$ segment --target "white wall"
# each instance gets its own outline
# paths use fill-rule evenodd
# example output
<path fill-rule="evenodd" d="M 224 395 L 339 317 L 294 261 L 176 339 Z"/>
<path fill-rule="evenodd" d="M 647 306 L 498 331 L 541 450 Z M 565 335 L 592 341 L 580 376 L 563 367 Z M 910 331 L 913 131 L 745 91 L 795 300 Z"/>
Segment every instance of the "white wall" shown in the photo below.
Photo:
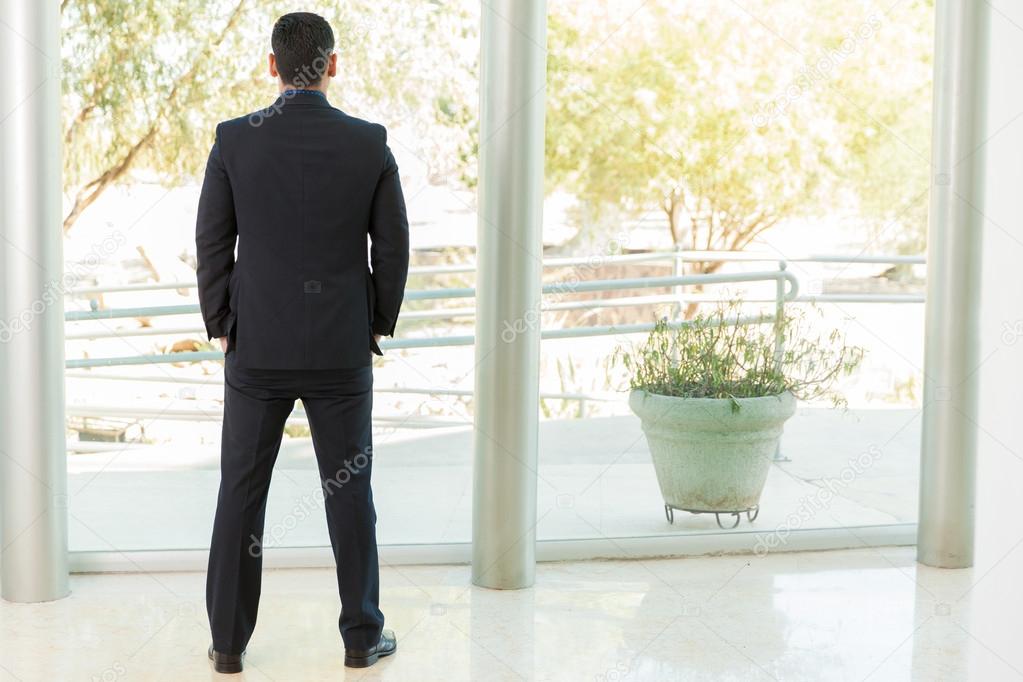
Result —
<path fill-rule="evenodd" d="M 984 212 L 980 388 L 976 565 L 970 572 L 969 600 L 963 600 L 963 588 L 943 589 L 940 574 L 918 573 L 918 600 L 927 605 L 918 616 L 932 627 L 945 628 L 946 641 L 966 645 L 971 679 L 1005 679 L 1023 664 L 1023 650 L 1019 645 L 1019 633 L 991 614 L 1017 614 L 1023 607 L 1023 451 L 1023 86 L 1023 4 L 1016 0 L 991 0 L 990 83 L 985 152 L 986 183 Z M 934 650 L 924 650 L 920 655 L 935 656 Z"/>
<path fill-rule="evenodd" d="M 1023 4 L 1015 0 L 993 0 L 989 58 L 990 70 L 989 107 L 987 116 L 986 173 L 982 307 L 981 400 L 979 416 L 978 507 L 977 566 L 981 571 L 995 566 L 1014 546 L 1019 561 L 1003 560 L 1017 568 L 1023 565 L 1023 74 Z"/>

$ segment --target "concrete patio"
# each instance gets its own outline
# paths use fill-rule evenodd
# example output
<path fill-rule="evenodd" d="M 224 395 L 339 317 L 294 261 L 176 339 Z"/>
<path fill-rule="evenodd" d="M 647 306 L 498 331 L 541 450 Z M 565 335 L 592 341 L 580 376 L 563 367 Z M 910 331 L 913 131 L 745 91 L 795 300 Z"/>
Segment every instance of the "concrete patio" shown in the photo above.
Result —
<path fill-rule="evenodd" d="M 773 465 L 761 502 L 761 515 L 751 524 L 744 519 L 734 533 L 881 526 L 910 523 L 916 520 L 920 411 L 907 409 L 842 410 L 804 408 L 787 424 L 782 449 L 789 461 Z M 75 552 L 125 552 L 145 550 L 194 550 L 208 547 L 219 480 L 217 445 L 178 447 L 112 445 L 109 452 L 69 455 L 70 547 Z M 667 522 L 647 447 L 636 417 L 615 417 L 546 421 L 541 423 L 537 539 L 542 540 L 608 539 L 722 533 L 712 516 L 676 513 L 673 526 Z M 378 541 L 384 546 L 467 543 L 471 537 L 472 431 L 469 425 L 439 429 L 382 430 L 376 435 L 374 485 L 378 516 Z M 306 438 L 286 439 L 277 463 L 267 511 L 266 540 L 267 547 L 323 547 L 328 541 L 311 442 Z"/>

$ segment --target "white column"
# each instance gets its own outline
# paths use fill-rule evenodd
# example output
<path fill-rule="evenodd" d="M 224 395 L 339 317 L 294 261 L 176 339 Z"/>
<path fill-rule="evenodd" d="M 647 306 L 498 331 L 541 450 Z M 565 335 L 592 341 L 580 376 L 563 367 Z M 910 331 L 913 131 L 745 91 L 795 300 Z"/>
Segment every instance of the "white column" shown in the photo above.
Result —
<path fill-rule="evenodd" d="M 534 581 L 538 429 L 539 352 L 546 57 L 546 0 L 490 0 L 482 4 L 481 61 L 481 123 L 477 281 L 473 519 L 473 583 L 486 587 L 512 589 L 530 586 Z"/>
<path fill-rule="evenodd" d="M 0 547 L 0 594 L 8 601 L 31 602 L 58 599 L 68 594 L 67 529 L 62 275 L 62 261 L 59 0 L 0 0 L 0 64 L 4 64 L 4 83 L 0 91 L 0 225 L 2 257 L 0 261 L 0 363 L 3 369 L 0 390 Z"/>
<path fill-rule="evenodd" d="M 974 538 L 980 314 L 981 238 L 983 224 L 984 114 L 987 103 L 987 40 L 990 16 L 989 3 L 972 0 L 937 0 L 932 153 L 933 172 L 928 243 L 928 267 L 918 550 L 918 561 L 931 566 L 949 568 L 970 567 L 974 561 Z"/>

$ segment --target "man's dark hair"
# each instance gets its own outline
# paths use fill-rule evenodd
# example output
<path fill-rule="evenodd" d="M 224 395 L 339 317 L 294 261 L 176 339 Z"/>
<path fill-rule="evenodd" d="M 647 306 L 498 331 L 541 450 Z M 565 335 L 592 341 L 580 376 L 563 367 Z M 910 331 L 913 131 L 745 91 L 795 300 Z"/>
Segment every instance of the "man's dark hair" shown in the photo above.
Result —
<path fill-rule="evenodd" d="M 317 14 L 305 12 L 296 12 L 283 15 L 278 19 L 273 28 L 271 41 L 280 77 L 285 83 L 299 88 L 318 85 L 326 72 L 330 56 L 334 47 L 334 34 L 328 22 Z"/>

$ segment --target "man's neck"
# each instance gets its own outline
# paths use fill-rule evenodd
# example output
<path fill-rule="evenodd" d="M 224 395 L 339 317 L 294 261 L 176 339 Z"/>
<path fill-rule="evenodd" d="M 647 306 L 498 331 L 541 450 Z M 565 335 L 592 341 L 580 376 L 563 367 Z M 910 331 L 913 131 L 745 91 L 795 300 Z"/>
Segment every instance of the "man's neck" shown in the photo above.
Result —
<path fill-rule="evenodd" d="M 311 85 L 307 86 L 299 86 L 287 84 L 279 81 L 279 94 L 283 94 L 290 91 L 308 91 L 317 92 L 326 96 L 326 85 L 322 84 L 314 86 Z"/>

